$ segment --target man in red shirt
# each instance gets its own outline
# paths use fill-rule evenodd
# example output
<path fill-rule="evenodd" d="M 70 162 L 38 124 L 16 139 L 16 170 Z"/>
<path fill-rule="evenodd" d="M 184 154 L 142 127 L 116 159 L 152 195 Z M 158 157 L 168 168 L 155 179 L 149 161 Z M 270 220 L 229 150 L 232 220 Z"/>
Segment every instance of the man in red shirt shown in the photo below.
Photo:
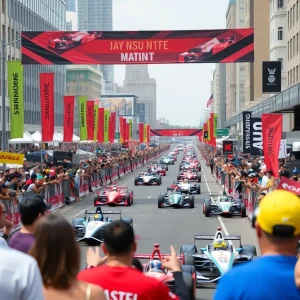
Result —
<path fill-rule="evenodd" d="M 106 227 L 104 231 L 104 243 L 101 248 L 107 257 L 106 264 L 99 267 L 87 269 L 82 271 L 78 274 L 78 280 L 97 285 L 103 288 L 108 300 L 122 300 L 120 299 L 133 300 L 180 300 L 177 296 L 170 291 L 168 287 L 156 279 L 148 277 L 136 269 L 132 268 L 133 257 L 137 247 L 132 226 L 123 221 L 119 220 L 113 222 Z M 181 272 L 180 263 L 173 271 Z"/>

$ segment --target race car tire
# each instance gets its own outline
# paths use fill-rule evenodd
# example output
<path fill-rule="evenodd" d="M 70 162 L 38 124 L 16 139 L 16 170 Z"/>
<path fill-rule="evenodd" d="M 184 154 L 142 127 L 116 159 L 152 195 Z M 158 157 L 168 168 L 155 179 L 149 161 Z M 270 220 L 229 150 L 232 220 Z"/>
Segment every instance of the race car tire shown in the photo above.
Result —
<path fill-rule="evenodd" d="M 181 245 L 180 250 L 180 255 L 185 255 L 190 256 L 197 253 L 197 249 L 195 245 L 193 244 L 183 244 L 185 245 Z M 189 264 L 184 261 L 183 260 L 183 265 L 195 265 L 193 264 Z"/>
<path fill-rule="evenodd" d="M 175 164 L 174 160 L 169 164 L 174 165 Z"/>
<path fill-rule="evenodd" d="M 250 255 L 257 256 L 257 250 L 255 246 L 253 245 L 242 245 L 243 250 L 242 253 L 246 255 L 248 254 Z"/>
<path fill-rule="evenodd" d="M 161 185 L 162 181 L 162 177 L 159 175 L 159 177 L 158 175 L 156 179 L 157 185 Z"/>
<path fill-rule="evenodd" d="M 168 171 L 168 165 L 165 165 L 165 170 Z"/>
<path fill-rule="evenodd" d="M 189 296 L 190 299 L 193 300 L 195 299 L 195 284 L 192 275 L 188 273 L 184 272 L 183 273 L 183 279 L 187 287 Z"/>
<path fill-rule="evenodd" d="M 200 184 L 196 184 L 196 192 L 197 194 L 201 194 L 201 188 Z"/>
<path fill-rule="evenodd" d="M 198 173 L 197 178 L 198 183 L 201 183 L 201 175 L 202 174 Z"/>
<path fill-rule="evenodd" d="M 158 197 L 158 208 L 162 208 L 163 206 L 163 196 L 160 194 Z"/>
<path fill-rule="evenodd" d="M 209 200 L 205 200 L 204 205 L 205 203 L 205 217 L 210 217 L 211 213 L 211 205 Z"/>
<path fill-rule="evenodd" d="M 189 198 L 189 208 L 194 208 L 194 195 L 190 195 Z"/>
<path fill-rule="evenodd" d="M 134 181 L 134 185 L 137 186 L 138 184 L 138 178 L 135 178 Z"/>
<path fill-rule="evenodd" d="M 133 228 L 133 219 L 129 217 L 124 217 L 120 219 L 125 222 L 126 222 L 126 223 L 131 225 Z"/>
<path fill-rule="evenodd" d="M 94 206 L 98 206 L 96 204 L 97 201 L 99 201 L 99 197 L 100 196 L 96 195 L 94 197 Z"/>
<path fill-rule="evenodd" d="M 127 206 L 131 206 L 132 202 L 131 204 L 131 200 L 130 193 L 126 193 L 124 197 L 124 201 L 127 202 Z"/>
<path fill-rule="evenodd" d="M 241 203 L 240 207 L 241 211 L 241 217 L 244 218 L 247 216 L 246 207 L 245 203 Z"/>

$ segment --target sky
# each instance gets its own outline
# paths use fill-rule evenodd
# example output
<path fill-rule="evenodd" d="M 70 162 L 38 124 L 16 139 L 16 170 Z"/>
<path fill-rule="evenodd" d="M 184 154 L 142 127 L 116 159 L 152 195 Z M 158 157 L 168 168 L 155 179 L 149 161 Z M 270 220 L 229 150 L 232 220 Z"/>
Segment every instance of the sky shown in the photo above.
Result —
<path fill-rule="evenodd" d="M 180 0 L 113 0 L 113 29 L 122 31 L 131 30 L 182 30 L 221 29 L 226 28 L 226 22 L 225 15 L 229 0 L 190 0 L 186 1 Z M 170 124 L 186 126 L 196 126 L 200 124 L 200 119 L 206 109 L 206 103 L 211 95 L 210 88 L 210 83 L 213 77 L 214 64 L 170 64 L 168 65 L 149 65 L 149 71 L 150 77 L 156 79 L 157 87 L 157 118 L 165 118 L 170 120 Z M 125 66 L 119 65 L 115 67 L 115 81 L 122 86 L 125 75 Z"/>

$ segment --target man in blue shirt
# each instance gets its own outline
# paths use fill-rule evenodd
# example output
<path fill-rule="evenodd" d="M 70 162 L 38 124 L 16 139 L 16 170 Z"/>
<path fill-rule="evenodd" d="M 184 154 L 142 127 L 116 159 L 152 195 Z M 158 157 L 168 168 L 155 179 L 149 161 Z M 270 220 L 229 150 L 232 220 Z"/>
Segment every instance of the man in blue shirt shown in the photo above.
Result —
<path fill-rule="evenodd" d="M 262 199 L 256 212 L 255 213 L 256 217 L 255 228 L 262 256 L 249 263 L 242 264 L 235 267 L 223 276 L 218 285 L 214 299 L 217 300 L 267 300 L 300 299 L 300 290 L 296 286 L 294 276 L 294 271 L 297 260 L 295 252 L 300 235 L 300 200 L 295 194 L 282 190 L 276 190 L 266 196 Z"/>

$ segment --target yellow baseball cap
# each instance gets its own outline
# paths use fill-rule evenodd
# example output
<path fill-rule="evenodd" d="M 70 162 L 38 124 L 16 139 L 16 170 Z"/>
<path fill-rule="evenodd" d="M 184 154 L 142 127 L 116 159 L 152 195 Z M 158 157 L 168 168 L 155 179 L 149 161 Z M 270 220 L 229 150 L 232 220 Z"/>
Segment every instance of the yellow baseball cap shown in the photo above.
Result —
<path fill-rule="evenodd" d="M 256 219 L 261 229 L 265 232 L 272 235 L 286 237 L 291 236 L 289 237 L 300 235 L 300 199 L 296 194 L 283 190 L 277 190 L 267 195 L 262 199 L 256 212 Z"/>

